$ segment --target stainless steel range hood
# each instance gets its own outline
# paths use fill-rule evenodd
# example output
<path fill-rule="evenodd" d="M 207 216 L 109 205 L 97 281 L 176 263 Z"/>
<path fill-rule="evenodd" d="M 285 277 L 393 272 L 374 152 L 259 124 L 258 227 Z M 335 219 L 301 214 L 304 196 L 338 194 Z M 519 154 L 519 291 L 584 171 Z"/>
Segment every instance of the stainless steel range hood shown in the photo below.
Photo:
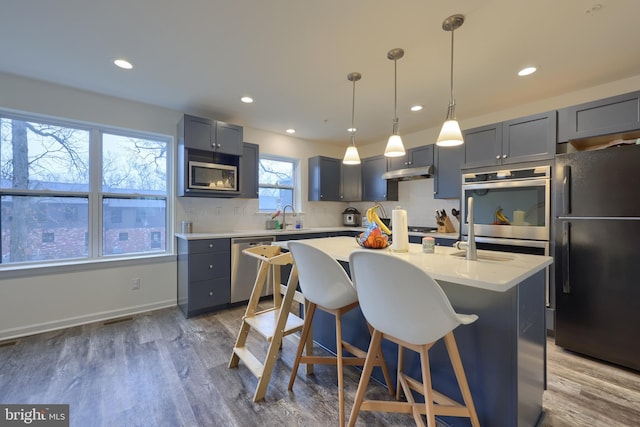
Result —
<path fill-rule="evenodd" d="M 407 181 L 411 180 L 431 178 L 434 172 L 434 165 L 429 165 L 429 166 L 410 168 L 401 169 L 389 171 L 382 174 L 382 178 L 386 180 Z"/>

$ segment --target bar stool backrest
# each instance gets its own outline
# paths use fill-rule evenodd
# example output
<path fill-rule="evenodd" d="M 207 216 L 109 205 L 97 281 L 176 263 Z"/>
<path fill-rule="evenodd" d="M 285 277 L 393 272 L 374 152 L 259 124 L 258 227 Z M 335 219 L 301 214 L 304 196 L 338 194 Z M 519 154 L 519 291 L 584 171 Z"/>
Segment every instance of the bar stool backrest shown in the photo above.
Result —
<path fill-rule="evenodd" d="M 358 300 L 357 294 L 349 277 L 341 265 L 332 256 L 321 250 L 307 244 L 297 241 L 291 241 L 287 245 L 291 253 L 298 272 L 300 289 L 306 299 L 320 306 L 330 309 L 337 309 L 348 305 Z"/>
<path fill-rule="evenodd" d="M 477 316 L 458 315 L 452 307 L 448 298 L 440 286 L 426 273 L 398 256 L 365 250 L 357 250 L 350 254 L 350 267 L 353 283 L 357 291 L 361 309 L 368 322 L 377 330 L 415 345 L 421 345 L 437 341 L 462 323 L 466 324 L 476 320 Z"/>

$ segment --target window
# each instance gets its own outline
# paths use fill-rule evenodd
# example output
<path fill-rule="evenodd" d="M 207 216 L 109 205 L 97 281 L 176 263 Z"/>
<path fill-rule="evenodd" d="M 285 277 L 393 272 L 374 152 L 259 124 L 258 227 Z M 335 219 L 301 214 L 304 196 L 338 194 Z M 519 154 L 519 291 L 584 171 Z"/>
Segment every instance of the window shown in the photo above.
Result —
<path fill-rule="evenodd" d="M 140 254 L 166 251 L 168 179 L 167 170 L 167 153 L 170 138 L 130 132 L 118 132 L 98 126 L 92 126 L 5 114 L 0 111 L 0 238 L 1 263 L 5 264 L 73 259 L 96 259 L 115 254 Z"/>
<path fill-rule="evenodd" d="M 289 204 L 295 207 L 297 202 L 296 187 L 297 182 L 298 160 L 266 155 L 261 155 L 259 161 L 258 179 L 259 181 L 259 211 L 275 211 Z"/>

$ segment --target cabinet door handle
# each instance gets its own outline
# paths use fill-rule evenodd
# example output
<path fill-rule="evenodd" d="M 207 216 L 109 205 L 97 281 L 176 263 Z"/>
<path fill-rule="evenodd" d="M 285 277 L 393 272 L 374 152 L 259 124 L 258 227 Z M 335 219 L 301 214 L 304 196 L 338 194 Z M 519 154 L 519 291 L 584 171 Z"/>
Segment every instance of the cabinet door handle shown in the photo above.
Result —
<path fill-rule="evenodd" d="M 209 296 L 213 296 L 213 292 L 211 292 L 213 291 L 209 292 Z"/>
<path fill-rule="evenodd" d="M 500 155 L 497 155 L 496 158 L 498 161 L 500 159 Z"/>
<path fill-rule="evenodd" d="M 209 246 L 209 248 L 213 248 L 213 244 L 211 243 L 207 246 Z"/>
<path fill-rule="evenodd" d="M 562 223 L 562 287 L 563 293 L 567 294 L 571 294 L 570 275 L 570 223 L 566 221 Z"/>
<path fill-rule="evenodd" d="M 503 159 L 507 158 L 507 154 L 503 154 L 502 157 Z"/>
<path fill-rule="evenodd" d="M 209 269 L 212 270 L 213 269 L 213 265 L 209 265 Z"/>

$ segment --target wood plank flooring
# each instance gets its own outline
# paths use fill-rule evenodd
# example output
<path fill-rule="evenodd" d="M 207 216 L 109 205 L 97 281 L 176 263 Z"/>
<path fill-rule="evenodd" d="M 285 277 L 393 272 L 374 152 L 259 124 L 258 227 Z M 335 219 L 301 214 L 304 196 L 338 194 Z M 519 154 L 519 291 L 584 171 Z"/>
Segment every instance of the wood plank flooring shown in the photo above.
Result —
<path fill-rule="evenodd" d="M 301 366 L 292 394 L 287 388 L 296 343 L 287 339 L 275 367 L 265 401 L 253 404 L 252 399 L 257 380 L 242 363 L 236 370 L 227 366 L 244 311 L 244 306 L 217 313 L 187 320 L 177 308 L 165 309 L 139 315 L 110 324 L 96 323 L 32 336 L 0 344 L 0 403 L 69 403 L 71 426 L 284 426 L 326 426 L 338 424 L 336 378 L 335 367 L 316 365 L 314 376 L 306 376 Z M 559 349 L 549 340 L 549 387 L 544 396 L 545 416 L 542 423 L 544 427 L 586 426 L 640 426 L 640 374 L 578 356 Z M 415 425 L 410 415 L 361 413 L 357 426 L 396 426 Z M 359 371 L 353 368 L 345 368 L 346 407 L 349 414 L 359 378 Z M 266 354 L 266 341 L 250 335 L 249 345 L 255 353 Z M 386 389 L 373 383 L 367 395 L 387 396 Z"/>

